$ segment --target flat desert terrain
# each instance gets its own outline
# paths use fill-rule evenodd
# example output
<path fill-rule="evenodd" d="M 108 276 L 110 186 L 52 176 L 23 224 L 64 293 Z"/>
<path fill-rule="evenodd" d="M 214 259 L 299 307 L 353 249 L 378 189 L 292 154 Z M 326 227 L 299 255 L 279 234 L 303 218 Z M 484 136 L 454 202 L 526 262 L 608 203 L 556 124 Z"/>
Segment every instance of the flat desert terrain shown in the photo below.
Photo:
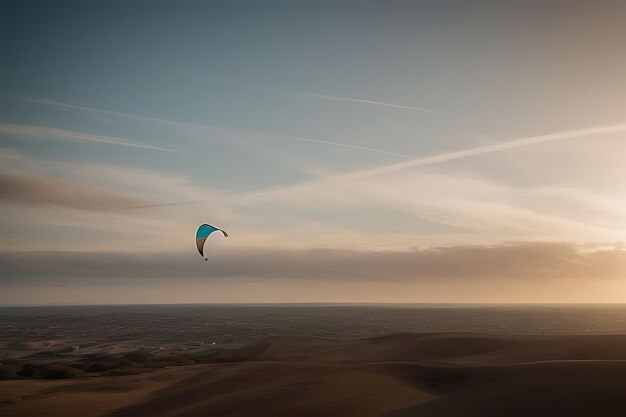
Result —
<path fill-rule="evenodd" d="M 267 326 L 268 317 L 253 311 L 246 326 L 221 334 L 222 341 L 212 342 L 194 327 L 203 320 L 197 318 L 177 325 L 170 312 L 153 313 L 124 312 L 112 318 L 109 313 L 77 314 L 6 314 L 2 316 L 0 414 L 8 416 L 155 417 L 242 416 L 362 416 L 367 417 L 472 416 L 626 416 L 626 334 L 514 334 L 449 331 L 439 332 L 380 332 L 367 336 L 334 334 L 329 336 L 291 334 L 258 336 L 252 332 L 300 329 L 305 321 L 325 322 L 318 312 L 305 311 L 286 327 Z M 362 312 L 369 322 L 379 320 L 377 311 Z M 204 320 L 224 320 L 232 311 L 218 319 L 205 312 Z M 357 321 L 351 322 L 353 331 L 359 331 Z M 324 331 L 337 330 L 329 324 Z M 531 312 L 534 317 L 545 313 Z"/>

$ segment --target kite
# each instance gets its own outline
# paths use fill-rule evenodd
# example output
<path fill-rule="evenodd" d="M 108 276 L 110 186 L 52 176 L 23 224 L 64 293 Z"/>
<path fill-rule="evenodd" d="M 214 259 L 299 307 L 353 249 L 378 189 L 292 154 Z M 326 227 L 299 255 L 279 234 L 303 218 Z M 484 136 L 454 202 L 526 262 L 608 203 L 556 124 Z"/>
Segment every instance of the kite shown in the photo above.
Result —
<path fill-rule="evenodd" d="M 219 231 L 223 233 L 224 237 L 228 237 L 228 234 L 223 230 L 215 227 L 208 224 L 202 224 L 198 229 L 196 233 L 196 245 L 199 252 L 204 258 L 205 261 L 208 261 L 208 259 L 204 254 L 204 244 L 209 235 L 215 231 Z"/>

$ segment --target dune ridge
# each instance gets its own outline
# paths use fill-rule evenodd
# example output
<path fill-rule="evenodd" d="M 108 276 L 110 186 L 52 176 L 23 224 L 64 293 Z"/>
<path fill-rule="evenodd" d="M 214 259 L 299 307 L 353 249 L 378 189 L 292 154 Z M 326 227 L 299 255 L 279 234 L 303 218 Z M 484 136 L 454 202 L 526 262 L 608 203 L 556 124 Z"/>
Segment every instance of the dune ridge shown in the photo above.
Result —
<path fill-rule="evenodd" d="M 34 416 L 136 417 L 143 416 L 183 417 L 206 416 L 244 417 L 249 416 L 383 416 L 387 417 L 430 416 L 566 416 L 626 416 L 626 335 L 507 336 L 472 333 L 400 333 L 366 338 L 337 338 L 269 336 L 248 343 L 230 344 L 188 351 L 156 353 L 139 349 L 129 352 L 104 353 L 88 350 L 82 363 L 78 351 L 68 352 L 62 361 L 30 354 L 23 357 L 24 362 L 36 358 L 36 363 L 26 363 L 10 380 L 0 381 L 0 410 L 7 415 Z M 63 365 L 79 370 L 64 380 L 37 380 L 32 378 L 56 378 Z M 92 366 L 95 358 L 111 366 L 105 369 Z M 52 375 L 45 375 L 46 369 L 53 369 Z"/>

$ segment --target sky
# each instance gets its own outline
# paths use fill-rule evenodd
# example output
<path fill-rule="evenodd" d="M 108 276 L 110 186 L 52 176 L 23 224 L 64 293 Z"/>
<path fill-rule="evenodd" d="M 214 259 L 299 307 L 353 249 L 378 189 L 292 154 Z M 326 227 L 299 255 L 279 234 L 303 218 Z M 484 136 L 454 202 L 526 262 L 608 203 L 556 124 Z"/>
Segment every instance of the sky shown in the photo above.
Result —
<path fill-rule="evenodd" d="M 59 1 L 1 0 L 0 5 L 0 259 L 0 304 L 347 302 L 457 303 L 626 302 L 626 24 L 626 3 L 615 1 L 264 1 Z M 193 234 L 202 222 L 228 230 L 230 238 L 214 235 L 206 243 L 207 262 L 197 253 Z"/>

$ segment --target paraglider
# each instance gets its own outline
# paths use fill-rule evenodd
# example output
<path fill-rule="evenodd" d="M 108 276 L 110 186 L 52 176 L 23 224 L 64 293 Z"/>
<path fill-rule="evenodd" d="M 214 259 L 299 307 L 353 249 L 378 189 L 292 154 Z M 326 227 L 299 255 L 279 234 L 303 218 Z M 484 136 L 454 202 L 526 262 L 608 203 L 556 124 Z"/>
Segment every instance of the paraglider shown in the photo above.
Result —
<path fill-rule="evenodd" d="M 204 244 L 209 235 L 215 231 L 219 231 L 223 233 L 224 237 L 228 237 L 228 234 L 223 230 L 215 227 L 208 224 L 202 224 L 198 229 L 196 233 L 196 245 L 199 252 L 204 258 L 205 261 L 208 261 L 208 259 L 204 254 Z"/>

